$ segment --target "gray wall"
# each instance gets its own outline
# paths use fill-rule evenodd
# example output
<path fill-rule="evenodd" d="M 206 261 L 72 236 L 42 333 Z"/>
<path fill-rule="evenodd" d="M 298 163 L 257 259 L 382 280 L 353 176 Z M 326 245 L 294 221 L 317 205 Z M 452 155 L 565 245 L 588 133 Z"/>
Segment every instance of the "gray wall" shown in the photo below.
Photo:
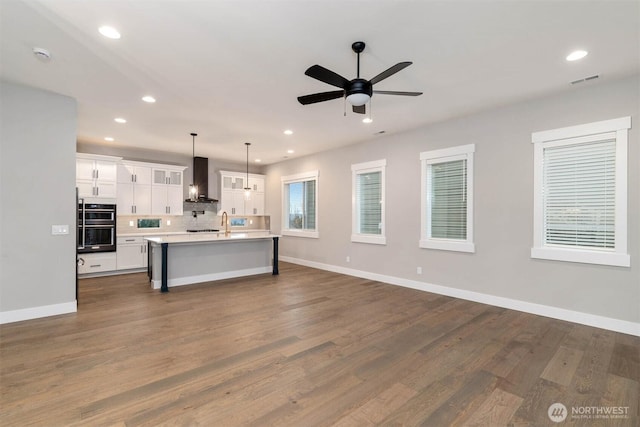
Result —
<path fill-rule="evenodd" d="M 273 232 L 281 228 L 281 176 L 319 169 L 319 239 L 286 237 L 281 238 L 281 254 L 308 261 L 449 287 L 634 322 L 640 322 L 640 143 L 640 83 L 637 76 L 611 82 L 602 81 L 582 87 L 572 87 L 557 95 L 528 101 L 433 125 L 402 134 L 392 134 L 348 147 L 267 166 L 267 214 L 271 215 Z M 628 231 L 631 268 L 623 268 L 531 259 L 533 207 L 533 157 L 532 132 L 631 115 L 632 119 L 629 147 L 629 192 Z M 418 248 L 420 228 L 420 151 L 475 143 L 475 215 L 474 226 L 476 253 L 472 254 Z M 351 243 L 351 164 L 387 158 L 386 183 L 386 212 L 387 246 Z M 416 274 L 418 265 L 423 268 L 423 275 Z"/>
<path fill-rule="evenodd" d="M 0 196 L 1 206 L 0 229 L 0 312 L 4 312 L 74 302 L 75 298 L 75 185 L 76 103 L 74 99 L 52 93 L 0 81 Z M 50 226 L 54 225 L 69 225 L 69 235 L 52 236 Z"/>
<path fill-rule="evenodd" d="M 161 163 L 187 166 L 184 172 L 184 192 L 185 200 L 188 196 L 188 187 L 192 180 L 192 156 L 188 154 L 181 155 L 173 153 L 159 151 L 139 149 L 130 147 L 120 147 L 115 145 L 101 144 L 94 144 L 86 142 L 78 141 L 77 146 L 77 152 L 115 156 L 123 157 L 124 159 L 156 163 Z M 230 171 L 245 172 L 247 167 L 246 163 L 236 163 L 209 158 L 208 166 L 209 168 L 208 197 L 220 200 L 220 179 L 219 170 Z M 259 165 L 249 164 L 249 173 L 253 173 L 260 174 L 264 173 L 264 166 Z"/>

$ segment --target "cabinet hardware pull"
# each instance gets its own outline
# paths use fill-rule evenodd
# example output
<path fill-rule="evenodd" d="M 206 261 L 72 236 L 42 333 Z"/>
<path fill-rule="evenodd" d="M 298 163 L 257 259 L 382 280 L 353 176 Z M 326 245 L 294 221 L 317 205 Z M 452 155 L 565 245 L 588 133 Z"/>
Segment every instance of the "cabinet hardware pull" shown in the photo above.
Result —
<path fill-rule="evenodd" d="M 99 170 L 96 170 L 96 179 L 99 179 Z"/>
<path fill-rule="evenodd" d="M 125 241 L 130 242 L 132 242 L 136 240 L 134 239 L 125 239 Z"/>
<path fill-rule="evenodd" d="M 93 264 L 95 265 L 90 265 L 90 268 L 99 267 L 101 267 L 101 264 Z"/>

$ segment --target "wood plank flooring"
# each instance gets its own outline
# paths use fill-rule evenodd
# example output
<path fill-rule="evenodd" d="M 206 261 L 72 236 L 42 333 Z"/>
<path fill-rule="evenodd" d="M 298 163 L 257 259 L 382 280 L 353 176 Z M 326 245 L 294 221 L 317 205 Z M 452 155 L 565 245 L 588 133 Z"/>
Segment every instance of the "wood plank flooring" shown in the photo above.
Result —
<path fill-rule="evenodd" d="M 166 295 L 150 289 L 144 273 L 81 280 L 79 313 L 0 326 L 0 425 L 5 426 L 374 426 L 639 426 L 640 338 L 281 262 L 280 276 L 263 275 L 174 288 Z M 625 407 L 626 416 L 615 418 L 584 414 L 585 408 Z M 547 412 L 550 404 L 563 402 L 569 414 L 563 423 L 552 423 Z M 577 407 L 583 414 L 571 414 Z"/>

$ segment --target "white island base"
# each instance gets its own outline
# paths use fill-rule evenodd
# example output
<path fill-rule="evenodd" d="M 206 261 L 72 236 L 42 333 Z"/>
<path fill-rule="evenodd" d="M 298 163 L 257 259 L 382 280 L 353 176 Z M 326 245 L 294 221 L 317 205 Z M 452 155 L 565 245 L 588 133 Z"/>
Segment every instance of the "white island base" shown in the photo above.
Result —
<path fill-rule="evenodd" d="M 278 236 L 267 233 L 236 233 L 226 236 L 222 233 L 218 234 L 213 233 L 205 236 L 171 236 L 160 238 L 147 238 L 150 247 L 149 268 L 150 283 L 153 289 L 160 289 L 165 292 L 171 287 L 238 277 L 269 273 L 278 274 L 277 263 L 277 248 Z M 165 256 L 163 261 L 163 248 L 165 252 Z"/>

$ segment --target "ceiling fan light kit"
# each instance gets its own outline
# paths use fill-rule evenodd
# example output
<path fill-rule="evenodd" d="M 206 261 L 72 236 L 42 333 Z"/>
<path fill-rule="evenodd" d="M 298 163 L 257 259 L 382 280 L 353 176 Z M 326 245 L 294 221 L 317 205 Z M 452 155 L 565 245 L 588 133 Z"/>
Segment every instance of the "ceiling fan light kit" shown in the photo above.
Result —
<path fill-rule="evenodd" d="M 313 104 L 343 97 L 352 105 L 352 112 L 360 114 L 366 114 L 366 104 L 370 101 L 373 94 L 378 94 L 408 96 L 417 96 L 422 94 L 422 92 L 379 91 L 373 90 L 373 85 L 391 76 L 412 64 L 412 62 L 407 61 L 399 63 L 391 67 L 369 80 L 360 78 L 360 53 L 362 53 L 366 45 L 361 41 L 357 41 L 352 44 L 352 49 L 357 55 L 357 75 L 355 79 L 349 80 L 338 74 L 319 65 L 313 65 L 305 71 L 305 75 L 342 89 L 334 91 L 317 93 L 298 97 L 298 101 L 303 105 Z"/>

